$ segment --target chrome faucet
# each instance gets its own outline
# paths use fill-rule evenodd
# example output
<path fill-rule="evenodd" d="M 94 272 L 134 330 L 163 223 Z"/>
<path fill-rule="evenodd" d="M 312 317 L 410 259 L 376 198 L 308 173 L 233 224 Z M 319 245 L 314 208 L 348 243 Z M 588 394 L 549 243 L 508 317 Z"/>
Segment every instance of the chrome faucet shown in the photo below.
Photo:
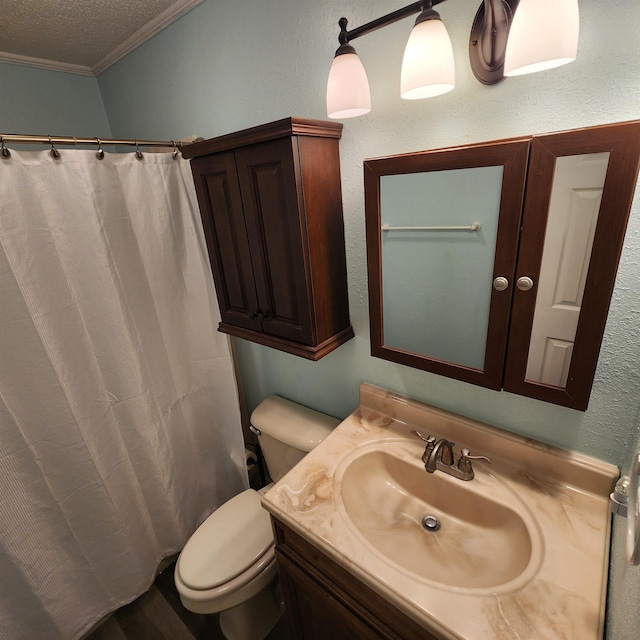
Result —
<path fill-rule="evenodd" d="M 449 467 L 454 464 L 454 458 L 453 447 L 456 444 L 443 438 L 435 442 L 425 463 L 425 468 L 427 472 L 432 473 L 436 471 L 438 462 Z"/>
<path fill-rule="evenodd" d="M 442 437 L 439 441 L 432 435 L 425 437 L 417 431 L 413 429 L 412 433 L 416 435 L 426 443 L 425 451 L 422 456 L 422 460 L 425 465 L 425 470 L 429 473 L 433 473 L 438 469 L 461 480 L 468 481 L 473 479 L 474 473 L 471 462 L 473 460 L 483 460 L 490 464 L 489 458 L 482 456 L 471 456 L 469 449 L 463 448 L 459 459 L 456 464 L 453 448 L 456 444 Z"/>

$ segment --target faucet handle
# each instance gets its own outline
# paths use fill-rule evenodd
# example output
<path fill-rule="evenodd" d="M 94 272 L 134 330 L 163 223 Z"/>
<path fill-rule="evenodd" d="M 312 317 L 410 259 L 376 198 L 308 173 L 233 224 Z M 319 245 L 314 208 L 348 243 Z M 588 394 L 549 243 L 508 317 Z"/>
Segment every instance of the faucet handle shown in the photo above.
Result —
<path fill-rule="evenodd" d="M 411 433 L 415 435 L 429 445 L 433 445 L 436 441 L 436 440 L 435 436 L 431 435 L 430 435 L 426 437 L 416 430 L 412 430 Z"/>
<path fill-rule="evenodd" d="M 435 436 L 431 435 L 426 437 L 416 430 L 412 430 L 411 433 L 415 435 L 425 442 L 426 444 L 425 450 L 422 456 L 422 461 L 426 464 L 429 457 L 434 448 L 436 441 Z"/>
<path fill-rule="evenodd" d="M 464 473 L 469 473 L 473 474 L 473 471 L 471 463 L 472 460 L 481 460 L 485 461 L 490 464 L 491 462 L 489 458 L 485 456 L 474 456 L 470 455 L 470 450 L 467 448 L 463 448 L 461 451 L 461 455 L 458 461 L 457 466 L 460 471 Z"/>

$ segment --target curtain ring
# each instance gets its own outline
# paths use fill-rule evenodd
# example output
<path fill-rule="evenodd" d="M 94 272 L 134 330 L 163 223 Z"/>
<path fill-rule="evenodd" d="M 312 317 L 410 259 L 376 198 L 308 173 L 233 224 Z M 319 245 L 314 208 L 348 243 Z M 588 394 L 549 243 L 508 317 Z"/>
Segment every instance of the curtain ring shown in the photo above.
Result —
<path fill-rule="evenodd" d="M 135 140 L 136 150 L 135 155 L 138 160 L 142 160 L 144 156 L 143 157 L 143 153 L 139 150 L 138 143 L 137 139 Z"/>
<path fill-rule="evenodd" d="M 0 153 L 3 158 L 10 158 L 11 154 L 10 149 L 6 148 L 2 135 L 0 135 Z"/>
<path fill-rule="evenodd" d="M 175 161 L 179 156 L 179 152 L 178 147 L 175 141 L 172 141 L 174 149 L 172 155 L 172 157 Z"/>
<path fill-rule="evenodd" d="M 60 152 L 55 148 L 51 136 L 48 136 L 51 147 L 50 155 L 55 159 L 59 159 L 61 156 Z"/>
<path fill-rule="evenodd" d="M 104 152 L 101 146 L 101 140 L 98 138 L 96 138 L 97 143 L 98 147 L 98 151 L 96 152 L 96 156 L 99 160 L 103 160 L 104 158 Z"/>

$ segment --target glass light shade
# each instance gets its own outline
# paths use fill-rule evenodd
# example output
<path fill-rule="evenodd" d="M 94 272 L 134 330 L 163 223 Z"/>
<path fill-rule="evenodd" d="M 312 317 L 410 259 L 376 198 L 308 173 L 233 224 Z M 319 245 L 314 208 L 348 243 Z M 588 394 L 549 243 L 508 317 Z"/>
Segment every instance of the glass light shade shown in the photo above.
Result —
<path fill-rule="evenodd" d="M 336 119 L 355 117 L 371 112 L 371 102 L 369 85 L 365 70 L 357 54 L 353 53 L 346 53 L 334 57 L 330 70 L 327 87 L 327 114 L 329 118 Z"/>
<path fill-rule="evenodd" d="M 401 98 L 406 99 L 420 99 L 440 95 L 452 90 L 455 86 L 455 65 L 452 45 L 447 30 L 441 20 L 431 19 L 422 22 L 414 26 L 409 37 L 405 50 L 402 64 L 401 79 Z"/>
<path fill-rule="evenodd" d="M 510 30 L 505 55 L 504 76 L 522 75 L 553 68 L 574 61 L 577 55 L 579 32 L 579 12 L 577 0 L 520 0 Z"/>

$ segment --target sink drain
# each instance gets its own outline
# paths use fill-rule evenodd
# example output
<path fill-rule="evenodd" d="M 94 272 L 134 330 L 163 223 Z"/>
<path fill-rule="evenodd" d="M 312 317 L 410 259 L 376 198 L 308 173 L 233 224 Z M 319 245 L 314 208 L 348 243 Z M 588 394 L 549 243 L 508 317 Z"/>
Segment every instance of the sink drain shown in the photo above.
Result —
<path fill-rule="evenodd" d="M 436 516 L 430 515 L 425 515 L 422 520 L 422 525 L 426 530 L 431 531 L 437 531 L 441 528 L 441 524 L 439 520 Z"/>

